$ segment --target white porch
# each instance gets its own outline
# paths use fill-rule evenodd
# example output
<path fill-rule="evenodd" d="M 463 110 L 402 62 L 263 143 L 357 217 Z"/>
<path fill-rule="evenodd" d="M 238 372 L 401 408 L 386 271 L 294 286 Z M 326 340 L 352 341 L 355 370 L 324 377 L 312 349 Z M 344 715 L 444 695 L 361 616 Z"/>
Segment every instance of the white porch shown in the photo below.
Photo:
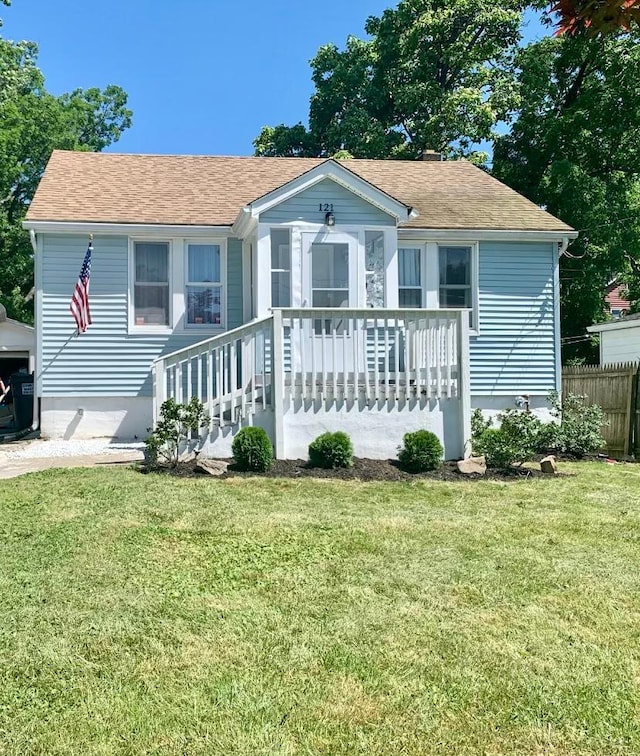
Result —
<path fill-rule="evenodd" d="M 212 456 L 228 456 L 232 439 L 239 428 L 252 424 L 263 426 L 270 435 L 278 458 L 306 458 L 308 443 L 325 430 L 343 430 L 351 435 L 357 455 L 382 458 L 394 457 L 406 431 L 426 428 L 434 431 L 444 444 L 446 458 L 463 457 L 470 435 L 469 322 L 467 309 L 274 308 L 271 315 L 156 360 L 153 366 L 154 423 L 164 400 L 171 397 L 184 404 L 195 395 L 205 406 L 210 418 L 204 451 Z"/>

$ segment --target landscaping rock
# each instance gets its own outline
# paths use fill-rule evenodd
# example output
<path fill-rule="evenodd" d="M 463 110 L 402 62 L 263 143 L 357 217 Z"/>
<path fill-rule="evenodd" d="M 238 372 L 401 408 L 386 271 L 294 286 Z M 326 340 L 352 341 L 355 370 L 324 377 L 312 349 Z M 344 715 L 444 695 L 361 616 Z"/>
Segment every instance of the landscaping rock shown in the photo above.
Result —
<path fill-rule="evenodd" d="M 225 474 L 229 466 L 230 462 L 221 460 L 199 459 L 198 460 L 195 466 L 195 472 L 202 474 L 207 474 L 211 476 L 220 476 Z"/>
<path fill-rule="evenodd" d="M 541 460 L 540 465 L 541 471 L 546 474 L 554 475 L 557 474 L 558 469 L 557 467 L 556 456 L 550 455 Z"/>
<path fill-rule="evenodd" d="M 456 463 L 457 465 L 458 472 L 464 475 L 485 475 L 487 470 L 486 460 L 484 456 L 479 456 L 475 457 L 471 457 L 467 459 L 461 460 Z"/>

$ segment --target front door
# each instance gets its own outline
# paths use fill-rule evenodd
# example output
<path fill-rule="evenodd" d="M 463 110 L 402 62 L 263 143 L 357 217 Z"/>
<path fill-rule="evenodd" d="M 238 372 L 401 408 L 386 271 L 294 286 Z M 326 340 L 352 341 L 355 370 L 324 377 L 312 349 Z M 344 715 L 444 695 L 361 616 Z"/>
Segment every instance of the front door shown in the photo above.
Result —
<path fill-rule="evenodd" d="M 341 232 L 328 232 L 324 230 L 316 233 L 304 233 L 302 239 L 302 306 L 319 309 L 353 308 L 360 306 L 358 268 L 359 254 L 358 235 Z M 352 369 L 354 329 L 349 318 L 316 318 L 306 323 L 304 338 L 309 347 L 303 350 L 302 364 L 294 366 L 305 374 L 323 372 L 329 379 Z"/>

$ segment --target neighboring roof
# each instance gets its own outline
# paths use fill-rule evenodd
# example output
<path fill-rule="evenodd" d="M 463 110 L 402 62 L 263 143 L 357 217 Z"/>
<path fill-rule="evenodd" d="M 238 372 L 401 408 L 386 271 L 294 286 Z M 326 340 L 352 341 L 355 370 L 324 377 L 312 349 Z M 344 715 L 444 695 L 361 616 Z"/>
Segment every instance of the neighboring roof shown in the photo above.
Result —
<path fill-rule="evenodd" d="M 640 313 L 635 313 L 616 320 L 595 324 L 587 328 L 587 331 L 591 333 L 597 333 L 605 331 L 636 327 L 640 327 Z"/>
<path fill-rule="evenodd" d="M 604 297 L 611 310 L 628 310 L 630 306 L 630 301 L 621 293 L 626 291 L 626 287 L 622 284 L 613 285 L 609 284 L 607 288 L 607 295 Z"/>
<path fill-rule="evenodd" d="M 231 226 L 241 208 L 324 162 L 323 159 L 146 155 L 54 151 L 27 215 L 29 221 Z M 404 204 L 417 210 L 421 215 L 400 225 L 421 228 L 510 230 L 568 232 L 571 228 L 467 161 L 407 161 L 354 159 L 342 162 L 348 169 Z"/>
<path fill-rule="evenodd" d="M 4 320 L 0 321 L 0 330 L 3 326 L 7 326 L 19 330 L 23 330 L 30 333 L 34 331 L 34 327 L 12 319 L 7 318 Z"/>

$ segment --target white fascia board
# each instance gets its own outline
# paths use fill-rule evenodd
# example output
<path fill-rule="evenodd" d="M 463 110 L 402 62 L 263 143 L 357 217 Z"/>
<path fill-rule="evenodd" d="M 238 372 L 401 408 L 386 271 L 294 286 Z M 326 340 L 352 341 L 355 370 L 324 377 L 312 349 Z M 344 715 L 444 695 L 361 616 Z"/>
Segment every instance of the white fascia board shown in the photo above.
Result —
<path fill-rule="evenodd" d="M 575 239 L 579 233 L 575 231 L 537 231 L 480 229 L 476 230 L 464 229 L 435 229 L 403 228 L 401 225 L 398 229 L 399 240 L 432 241 L 445 241 L 451 239 L 457 241 L 516 241 L 531 242 L 542 241 L 563 243 L 566 238 Z"/>
<path fill-rule="evenodd" d="M 409 216 L 413 209 L 392 197 L 333 160 L 328 160 L 251 203 L 251 214 L 256 217 L 325 179 L 330 179 L 402 222 Z"/>
<path fill-rule="evenodd" d="M 127 236 L 140 236 L 161 238 L 172 237 L 202 237 L 206 238 L 217 237 L 233 237 L 232 226 L 181 225 L 104 223 L 41 221 L 23 221 L 23 228 L 38 233 L 62 233 Z"/>
<path fill-rule="evenodd" d="M 249 206 L 245 206 L 241 210 L 231 228 L 232 234 L 235 237 L 244 240 L 257 228 L 257 219 L 252 216 L 251 209 Z"/>
<path fill-rule="evenodd" d="M 606 331 L 610 331 L 619 330 L 637 327 L 640 327 L 640 319 L 627 320 L 622 319 L 621 320 L 597 324 L 587 327 L 587 331 L 590 333 L 598 333 Z"/>

